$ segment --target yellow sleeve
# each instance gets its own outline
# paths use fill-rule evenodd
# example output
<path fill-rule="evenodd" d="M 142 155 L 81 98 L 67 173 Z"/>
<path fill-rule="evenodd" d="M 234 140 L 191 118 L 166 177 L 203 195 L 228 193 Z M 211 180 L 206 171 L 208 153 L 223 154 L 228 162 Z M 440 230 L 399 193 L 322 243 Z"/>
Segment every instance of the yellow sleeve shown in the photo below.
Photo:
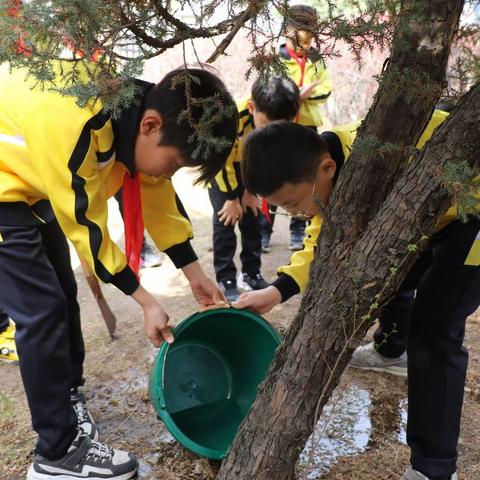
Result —
<path fill-rule="evenodd" d="M 227 159 L 225 164 L 221 171 L 217 174 L 212 182 L 212 186 L 214 186 L 222 192 L 226 194 L 227 199 L 231 200 L 239 197 L 239 183 L 237 179 L 237 173 L 234 164 L 240 162 L 241 151 L 240 146 L 240 140 L 237 138 L 230 154 Z"/>
<path fill-rule="evenodd" d="M 159 249 L 168 255 L 178 269 L 196 260 L 197 257 L 190 243 L 193 236 L 193 229 L 188 216 L 180 200 L 175 191 L 171 180 L 162 177 L 158 178 L 140 174 L 141 186 L 142 210 L 145 227 Z"/>
<path fill-rule="evenodd" d="M 137 289 L 138 283 L 134 274 L 127 264 L 125 255 L 110 238 L 107 226 L 108 209 L 107 204 L 107 192 L 99 169 L 97 156 L 110 149 L 113 142 L 113 133 L 110 119 L 100 112 L 95 115 L 91 111 L 78 108 L 71 102 L 62 99 L 52 108 L 39 108 L 29 113 L 24 122 L 24 134 L 31 159 L 44 185 L 46 194 L 61 228 L 67 237 L 74 245 L 77 251 L 88 263 L 97 276 L 104 282 L 112 283 L 126 294 L 131 294 Z"/>
<path fill-rule="evenodd" d="M 322 60 L 312 65 L 312 75 L 310 81 L 310 83 L 317 81 L 321 82 L 311 93 L 307 100 L 315 102 L 321 104 L 325 103 L 329 97 L 332 91 L 332 86 L 330 76 Z"/>
<path fill-rule="evenodd" d="M 316 215 L 307 226 L 305 232 L 304 246 L 303 250 L 292 253 L 289 265 L 283 266 L 278 269 L 278 278 L 271 284 L 280 290 L 283 302 L 295 294 L 305 290 L 309 277 L 310 265 L 313 260 L 316 246 L 322 223 L 321 217 Z"/>

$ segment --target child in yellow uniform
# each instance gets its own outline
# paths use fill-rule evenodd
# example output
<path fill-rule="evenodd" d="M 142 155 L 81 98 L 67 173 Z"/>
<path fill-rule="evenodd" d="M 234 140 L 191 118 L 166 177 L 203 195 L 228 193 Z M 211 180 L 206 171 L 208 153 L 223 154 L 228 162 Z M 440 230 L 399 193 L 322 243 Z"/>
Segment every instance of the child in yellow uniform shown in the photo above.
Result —
<path fill-rule="evenodd" d="M 213 74 L 203 69 L 188 69 L 190 94 L 196 99 L 182 122 L 180 114 L 187 109 L 186 70 L 172 71 L 157 84 L 131 79 L 130 83 L 136 94 L 130 106 L 114 118 L 103 108 L 101 100 L 79 107 L 75 99 L 55 92 L 62 80 L 57 78 L 53 87 L 38 88 L 23 70 L 0 69 L 0 286 L 0 303 L 15 324 L 20 369 L 30 409 L 33 427 L 39 433 L 36 454 L 27 476 L 28 480 L 104 478 L 112 480 L 128 480 L 136 474 L 137 460 L 133 455 L 98 443 L 98 432 L 86 408 L 79 409 L 84 403 L 82 394 L 84 349 L 75 278 L 71 267 L 67 237 L 101 280 L 112 284 L 134 299 L 142 309 L 146 334 L 156 347 L 164 340 L 173 342 L 167 314 L 156 299 L 140 285 L 136 274 L 143 237 L 144 225 L 158 247 L 183 271 L 200 306 L 222 303 L 225 299 L 217 284 L 205 275 L 190 243 L 193 233 L 188 216 L 173 187 L 170 177 L 183 166 L 197 167 L 201 181 L 210 181 L 225 163 L 237 134 L 237 115 L 233 99 L 221 81 Z M 127 257 L 111 239 L 107 225 L 107 201 L 123 185 Z M 215 142 L 215 148 L 205 148 L 205 139 L 198 136 L 194 127 L 199 122 Z M 212 107 L 211 98 L 225 109 L 212 120 L 206 109 Z"/>
<path fill-rule="evenodd" d="M 437 231 L 430 239 L 427 247 L 413 266 L 397 292 L 397 298 L 414 290 L 416 294 L 408 312 L 408 406 L 407 442 L 411 449 L 411 467 L 401 479 L 405 480 L 456 480 L 457 447 L 468 357 L 463 345 L 466 318 L 480 305 L 480 274 L 478 248 L 480 232 L 480 219 L 471 215 L 466 223 L 457 219 L 455 206 L 438 220 Z M 246 187 L 252 192 L 266 197 L 270 203 L 282 206 L 292 213 L 300 213 L 311 218 L 307 231 L 304 250 L 293 254 L 289 265 L 280 268 L 277 280 L 265 290 L 243 294 L 234 307 L 251 309 L 263 314 L 305 288 L 322 221 L 313 197 L 319 198 L 324 205 L 328 204 L 338 173 L 349 154 L 356 132 L 357 125 L 336 128 L 319 136 L 309 129 L 293 123 L 274 122 L 260 131 L 252 133 L 245 145 L 242 173 Z M 416 147 L 421 148 L 434 130 L 448 115 L 444 112 L 436 111 Z M 388 304 L 379 320 L 389 322 L 392 310 Z"/>
<path fill-rule="evenodd" d="M 259 199 L 244 188 L 240 172 L 240 165 L 244 141 L 250 132 L 265 125 L 274 120 L 292 120 L 298 111 L 300 101 L 298 88 L 292 80 L 285 77 L 274 77 L 268 80 L 257 79 L 252 86 L 251 97 L 238 103 L 239 121 L 238 138 L 225 165 L 209 186 L 209 197 L 214 210 L 213 219 L 213 256 L 216 278 L 229 301 L 238 300 L 239 288 L 243 290 L 257 290 L 269 286 L 261 274 L 261 225 L 262 215 L 259 211 Z M 238 223 L 240 232 L 242 249 L 240 254 L 241 272 L 238 278 L 234 258 L 237 242 L 234 226 Z"/>

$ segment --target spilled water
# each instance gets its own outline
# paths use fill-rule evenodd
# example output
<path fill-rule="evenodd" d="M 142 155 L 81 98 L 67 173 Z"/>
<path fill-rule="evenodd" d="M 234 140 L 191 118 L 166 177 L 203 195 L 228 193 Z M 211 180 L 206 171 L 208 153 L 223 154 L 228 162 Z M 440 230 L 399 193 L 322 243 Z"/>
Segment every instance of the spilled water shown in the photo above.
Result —
<path fill-rule="evenodd" d="M 370 376 L 364 377 L 349 377 L 346 384 L 338 387 L 324 409 L 315 429 L 315 434 L 309 440 L 300 458 L 296 477 L 300 480 L 316 480 L 329 471 L 341 456 L 352 457 L 381 446 L 384 441 L 395 441 L 405 443 L 406 412 L 407 408 L 404 380 L 386 376 Z M 105 398 L 111 398 L 112 392 L 109 387 L 104 387 L 102 392 L 97 392 L 96 404 L 103 413 L 104 423 L 100 427 L 105 438 L 118 436 L 123 439 L 144 446 L 140 459 L 138 479 L 147 480 L 157 478 L 158 465 L 164 462 L 161 451 L 163 445 L 177 445 L 161 421 L 157 420 L 152 405 L 145 399 L 140 399 L 134 392 L 148 391 L 148 378 L 134 369 L 126 375 L 126 381 L 116 381 L 115 390 L 119 405 L 113 408 Z M 227 419 L 236 415 L 226 415 Z M 133 396 L 128 402 L 129 394 Z"/>
<path fill-rule="evenodd" d="M 391 394 L 383 392 L 380 394 L 352 383 L 343 388 L 338 388 L 324 409 L 321 417 L 317 424 L 314 435 L 310 438 L 300 457 L 298 468 L 298 478 L 313 480 L 328 472 L 340 456 L 353 456 L 367 450 L 376 448 L 378 444 L 387 439 L 393 439 L 405 444 L 406 408 L 406 401 L 403 394 Z"/>

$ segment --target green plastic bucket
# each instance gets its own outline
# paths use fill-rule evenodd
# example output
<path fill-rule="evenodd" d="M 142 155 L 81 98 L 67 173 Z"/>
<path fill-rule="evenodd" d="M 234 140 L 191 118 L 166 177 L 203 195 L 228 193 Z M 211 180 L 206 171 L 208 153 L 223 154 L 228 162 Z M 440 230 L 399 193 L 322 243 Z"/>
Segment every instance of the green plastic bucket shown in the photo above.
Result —
<path fill-rule="evenodd" d="M 222 459 L 230 446 L 241 422 L 246 415 L 256 395 L 258 386 L 264 379 L 268 368 L 281 341 L 281 337 L 267 321 L 252 312 L 230 308 L 197 313 L 186 319 L 173 329 L 175 341 L 172 345 L 163 343 L 155 359 L 150 380 L 150 396 L 157 413 L 175 439 L 189 450 L 201 456 L 213 459 Z"/>

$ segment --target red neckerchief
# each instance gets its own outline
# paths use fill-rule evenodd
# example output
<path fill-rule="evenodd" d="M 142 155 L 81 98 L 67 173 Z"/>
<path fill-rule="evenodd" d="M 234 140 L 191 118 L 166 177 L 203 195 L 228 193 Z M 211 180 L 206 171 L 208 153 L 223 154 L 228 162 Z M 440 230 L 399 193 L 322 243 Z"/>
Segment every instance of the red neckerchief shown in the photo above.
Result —
<path fill-rule="evenodd" d="M 273 224 L 269 209 L 269 205 L 265 198 L 262 198 L 261 207 L 262 214 L 263 214 L 268 223 Z"/>
<path fill-rule="evenodd" d="M 296 54 L 294 50 L 290 49 L 286 44 L 287 53 L 288 52 L 290 56 L 294 59 L 297 64 L 299 65 L 301 73 L 300 80 L 298 86 L 301 87 L 303 86 L 305 71 L 305 67 L 307 58 L 306 54 L 300 57 Z M 300 113 L 299 111 L 296 116 L 295 121 L 298 122 Z"/>
<path fill-rule="evenodd" d="M 136 275 L 138 280 L 138 275 L 140 260 L 140 253 L 142 246 L 144 234 L 144 229 L 140 191 L 140 181 L 138 172 L 132 179 L 127 171 L 124 177 L 122 194 L 123 206 L 123 215 L 125 231 L 125 251 L 128 263 L 130 267 Z"/>
<path fill-rule="evenodd" d="M 304 55 L 300 57 L 295 53 L 295 51 L 286 46 L 286 48 L 289 54 L 296 62 L 299 66 L 301 71 L 301 75 L 300 80 L 298 86 L 301 87 L 303 86 L 305 70 L 306 61 L 307 59 L 307 55 Z"/>

